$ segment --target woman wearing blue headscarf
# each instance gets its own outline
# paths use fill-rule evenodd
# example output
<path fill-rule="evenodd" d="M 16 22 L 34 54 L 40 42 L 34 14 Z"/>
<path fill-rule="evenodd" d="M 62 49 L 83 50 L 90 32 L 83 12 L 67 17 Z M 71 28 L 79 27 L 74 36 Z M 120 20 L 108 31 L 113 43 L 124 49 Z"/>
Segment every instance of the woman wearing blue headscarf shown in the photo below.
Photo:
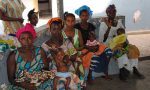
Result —
<path fill-rule="evenodd" d="M 93 12 L 88 6 L 84 5 L 82 6 L 76 10 L 75 11 L 76 14 L 80 17 L 81 21 L 81 22 L 75 24 L 75 28 L 76 28 L 81 31 L 81 32 L 83 39 L 83 43 L 86 44 L 86 40 L 87 41 L 89 36 L 89 32 L 92 32 L 90 31 L 95 32 L 95 28 L 96 29 L 94 25 L 93 24 L 88 22 L 89 17 L 92 16 L 92 12 Z"/>
<path fill-rule="evenodd" d="M 101 50 L 103 52 L 99 55 L 93 55 L 90 62 L 90 67 L 85 69 L 85 81 L 87 80 L 91 83 L 92 80 L 93 82 L 94 78 L 93 72 L 101 73 L 101 72 L 105 73 L 106 79 L 111 79 L 108 76 L 108 66 L 109 60 L 111 56 L 111 51 L 110 49 L 106 47 L 107 48 L 105 48 Z M 81 32 L 83 39 L 84 44 L 86 47 L 86 43 L 89 39 L 90 32 L 95 33 L 95 29 L 96 29 L 94 25 L 93 24 L 88 22 L 89 17 L 92 16 L 92 12 L 93 12 L 88 6 L 84 5 L 82 6 L 76 10 L 75 11 L 76 14 L 80 17 L 81 21 L 82 22 L 80 22 L 76 24 L 75 23 L 75 28 L 76 28 L 81 31 Z M 87 52 L 86 56 L 88 54 Z M 97 62 L 99 63 L 94 63 Z"/>

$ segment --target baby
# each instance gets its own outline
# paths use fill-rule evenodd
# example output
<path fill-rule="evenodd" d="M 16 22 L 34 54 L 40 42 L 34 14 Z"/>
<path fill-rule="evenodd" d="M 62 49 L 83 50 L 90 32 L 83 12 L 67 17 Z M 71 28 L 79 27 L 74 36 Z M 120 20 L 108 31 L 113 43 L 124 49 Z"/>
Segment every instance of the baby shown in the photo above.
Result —
<path fill-rule="evenodd" d="M 138 58 L 140 54 L 139 50 L 138 49 L 135 45 L 129 44 L 128 39 L 127 41 L 127 36 L 125 34 L 125 29 L 121 28 L 120 27 L 117 31 L 117 36 L 113 38 L 113 39 L 110 43 L 110 45 L 109 43 L 111 49 L 113 50 L 113 55 L 115 59 L 116 57 L 116 61 L 117 60 L 120 71 L 119 78 L 120 76 L 120 80 L 127 80 L 128 76 L 130 75 L 130 71 L 134 70 L 133 71 L 133 74 L 139 78 L 142 79 L 145 77 L 138 71 L 137 67 L 138 69 Z"/>
<path fill-rule="evenodd" d="M 90 32 L 89 35 L 89 41 L 88 39 L 85 47 L 86 48 L 82 50 L 81 53 L 81 57 L 83 61 L 83 65 L 85 69 L 85 80 L 87 80 L 87 78 L 88 74 L 92 76 L 90 76 L 92 81 L 94 78 L 93 73 L 92 75 L 92 71 L 101 72 L 105 73 L 105 78 L 107 79 L 109 78 L 108 75 L 107 69 L 108 65 L 103 65 L 105 69 L 105 70 L 100 71 L 96 70 L 97 68 L 93 66 L 95 65 L 99 65 L 97 64 L 96 64 L 91 61 L 93 56 L 95 56 L 99 58 L 103 57 L 101 56 L 106 57 L 105 59 L 110 59 L 108 58 L 107 57 L 107 53 L 106 55 L 107 51 L 106 52 L 107 48 L 104 44 L 100 43 L 96 40 L 96 35 L 92 32 Z M 108 61 L 107 63 L 109 63 L 109 60 L 104 60 L 104 59 L 102 60 L 98 60 L 98 62 L 101 61 L 103 62 Z M 90 65 L 93 64 L 92 66 Z"/>
<path fill-rule="evenodd" d="M 63 50 L 64 49 L 59 48 L 56 50 L 52 51 L 52 55 L 54 56 L 54 60 L 56 63 L 57 70 L 56 77 L 54 79 L 54 90 L 57 90 L 57 83 L 60 78 L 65 78 L 66 80 L 65 86 L 65 90 L 68 90 L 69 89 L 69 85 L 71 81 L 71 73 L 67 71 L 69 70 L 68 66 L 69 62 L 66 62 L 69 60 L 66 60 L 65 54 Z"/>

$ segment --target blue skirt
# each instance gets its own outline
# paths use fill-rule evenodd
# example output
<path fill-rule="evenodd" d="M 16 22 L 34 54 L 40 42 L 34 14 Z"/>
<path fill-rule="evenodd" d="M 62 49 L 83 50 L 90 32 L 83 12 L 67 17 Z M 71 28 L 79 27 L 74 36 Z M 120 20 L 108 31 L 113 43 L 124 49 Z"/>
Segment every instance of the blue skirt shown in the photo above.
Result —
<path fill-rule="evenodd" d="M 106 48 L 104 52 L 100 55 L 98 56 L 94 55 L 92 58 L 90 68 L 93 72 L 99 73 L 103 72 L 105 72 L 103 73 L 108 72 L 108 67 L 110 59 L 112 55 L 112 53 L 110 49 Z"/>

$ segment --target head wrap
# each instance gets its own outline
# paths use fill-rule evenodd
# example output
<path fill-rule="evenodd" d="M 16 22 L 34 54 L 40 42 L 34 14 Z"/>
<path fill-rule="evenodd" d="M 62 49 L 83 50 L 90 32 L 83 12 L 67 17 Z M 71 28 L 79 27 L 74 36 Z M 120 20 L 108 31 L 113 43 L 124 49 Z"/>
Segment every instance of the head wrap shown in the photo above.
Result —
<path fill-rule="evenodd" d="M 106 13 L 112 12 L 110 11 L 116 12 L 116 8 L 114 4 L 110 5 L 109 5 L 106 10 Z"/>
<path fill-rule="evenodd" d="M 33 28 L 32 24 L 28 23 L 23 27 L 21 28 L 16 32 L 16 36 L 19 40 L 19 36 L 20 37 L 22 33 L 26 32 L 30 32 L 32 35 L 34 40 L 36 37 L 36 33 L 34 27 Z"/>
<path fill-rule="evenodd" d="M 48 22 L 47 24 L 50 29 L 51 24 L 54 22 L 60 22 L 60 23 L 63 29 L 64 25 L 64 23 L 61 18 L 57 17 L 53 18 L 51 18 Z"/>
<path fill-rule="evenodd" d="M 93 13 L 94 12 L 90 9 L 91 8 L 85 5 L 82 6 L 76 10 L 75 11 L 75 12 L 79 17 L 81 13 L 81 11 L 86 10 L 89 14 L 91 17 Z"/>

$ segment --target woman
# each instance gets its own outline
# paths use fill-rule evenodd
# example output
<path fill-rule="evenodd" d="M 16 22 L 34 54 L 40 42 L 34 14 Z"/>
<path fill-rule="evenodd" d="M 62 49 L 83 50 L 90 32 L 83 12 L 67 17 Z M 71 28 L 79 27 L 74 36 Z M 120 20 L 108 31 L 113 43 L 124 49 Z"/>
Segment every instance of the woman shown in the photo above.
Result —
<path fill-rule="evenodd" d="M 114 5 L 109 5 L 106 10 L 106 13 L 108 17 L 106 18 L 105 18 L 104 22 L 101 23 L 100 27 L 99 31 L 100 29 L 99 34 L 99 41 L 107 45 L 108 47 L 108 44 L 113 38 L 114 37 L 117 35 L 117 29 L 120 28 L 124 28 L 123 23 L 122 25 L 122 20 L 119 19 L 118 21 L 116 18 L 116 13 L 117 11 L 115 5 L 113 4 Z"/>
<path fill-rule="evenodd" d="M 43 79 L 42 85 L 40 82 L 39 85 L 36 81 L 36 84 L 34 80 L 38 78 L 39 77 L 32 77 L 33 75 L 37 75 L 40 73 L 41 76 L 43 72 L 42 70 L 48 70 L 49 65 L 48 64 L 46 56 L 44 50 L 42 48 L 33 46 L 33 42 L 36 37 L 36 33 L 34 32 L 34 28 L 29 25 L 26 25 L 26 26 L 22 28 L 17 31 L 16 35 L 18 39 L 21 44 L 21 47 L 14 51 L 9 54 L 7 62 L 7 67 L 8 79 L 11 85 L 9 85 L 8 89 L 11 90 L 39 90 L 52 89 L 50 88 L 51 82 L 52 81 L 47 78 L 45 79 Z M 32 82 L 31 84 L 31 82 L 33 78 L 34 83 Z M 37 72 L 38 74 L 36 74 Z"/>
<path fill-rule="evenodd" d="M 80 17 L 81 21 L 80 23 L 75 24 L 75 29 L 76 27 L 79 31 L 80 30 L 81 33 L 83 38 L 83 43 L 85 46 L 87 39 L 88 41 L 89 33 L 90 32 L 92 32 L 90 31 L 95 32 L 95 28 L 96 29 L 94 25 L 93 24 L 88 22 L 89 17 L 92 16 L 92 12 L 90 8 L 88 6 L 84 5 L 85 6 L 82 6 L 74 12 Z"/>
<path fill-rule="evenodd" d="M 88 76 L 92 77 L 93 80 L 94 78 L 93 71 L 95 72 L 99 72 L 99 73 L 101 72 L 105 74 L 105 79 L 110 79 L 108 75 L 108 70 L 109 58 L 107 57 L 111 57 L 107 54 L 109 54 L 108 51 L 111 50 L 107 48 L 106 45 L 103 44 L 98 42 L 96 39 L 96 35 L 95 34 L 91 32 L 89 35 L 89 39 L 86 44 L 86 48 L 81 51 L 82 52 L 81 57 L 82 57 L 83 65 L 85 69 L 85 80 L 89 79 L 87 78 L 89 77 L 87 77 L 89 73 L 90 75 Z"/>
<path fill-rule="evenodd" d="M 107 17 L 104 21 L 104 22 L 101 23 L 99 34 L 99 40 L 106 45 L 109 46 L 109 44 L 117 34 L 117 29 L 120 28 L 124 28 L 123 24 L 122 26 L 122 22 L 119 18 L 119 20 L 116 19 L 116 15 L 117 11 L 115 5 L 113 4 L 111 5 L 109 5 L 106 10 Z M 119 63 L 116 63 L 114 58 L 111 58 L 111 60 L 109 66 L 109 74 L 118 74 L 118 71 L 121 77 L 123 73 L 127 71 L 124 67 L 121 66 L 120 68 L 120 64 L 125 63 L 123 62 L 128 61 L 128 58 L 126 54 L 122 55 L 121 57 L 117 58 L 117 62 Z M 128 68 L 128 66 L 125 67 Z M 119 69 L 118 67 L 119 65 Z"/>
<path fill-rule="evenodd" d="M 15 34 L 16 30 L 17 30 L 23 26 L 23 24 L 22 24 L 24 20 L 23 21 L 22 14 L 23 10 L 24 12 L 25 7 L 22 2 L 21 0 L 1 0 L 0 3 L 0 22 L 1 20 L 0 24 L 2 28 L 3 26 L 3 30 L 0 30 L 1 32 L 1 34 Z"/>
<path fill-rule="evenodd" d="M 69 38 L 70 40 L 70 42 L 71 40 L 74 46 L 77 50 L 81 50 L 83 46 L 83 41 L 81 33 L 79 30 L 74 28 L 75 22 L 75 18 L 74 14 L 70 13 L 65 13 L 64 17 L 65 15 L 64 19 L 65 21 L 65 27 L 63 33 L 63 34 L 65 38 Z"/>
<path fill-rule="evenodd" d="M 89 34 L 90 32 L 95 33 L 95 29 L 96 29 L 94 25 L 88 22 L 89 17 L 92 16 L 92 12 L 90 8 L 88 6 L 84 5 L 85 6 L 82 6 L 74 12 L 79 16 L 80 16 L 81 22 L 76 24 L 75 27 L 76 28 L 77 28 L 81 31 L 83 38 L 84 46 L 86 43 L 89 39 Z M 109 53 L 107 53 L 111 50 L 107 48 L 102 48 L 101 50 L 102 54 L 98 56 L 94 55 L 93 54 L 92 59 L 90 64 L 94 66 L 95 64 L 96 68 L 91 66 L 90 68 L 91 68 L 90 70 L 85 72 L 87 74 L 88 72 L 89 76 L 88 74 L 88 80 L 90 84 L 94 79 L 94 75 L 95 76 L 92 72 L 96 72 L 99 73 L 103 72 L 108 76 L 107 73 L 108 75 L 107 70 L 109 61 L 109 57 L 108 59 L 107 56 L 110 57 L 111 52 Z M 95 61 L 98 62 L 103 63 L 103 66 L 100 64 L 95 63 Z M 109 79 L 109 77 L 105 77 L 107 78 L 105 79 Z M 87 79 L 87 77 L 84 78 Z M 106 59 L 101 59 L 104 58 Z"/>
<path fill-rule="evenodd" d="M 83 40 L 82 35 L 80 31 L 80 30 L 74 28 L 75 22 L 75 18 L 74 14 L 70 13 L 66 13 L 64 16 L 65 24 L 64 31 L 62 31 L 63 37 L 66 38 L 67 38 L 71 41 L 72 41 L 73 44 L 77 51 L 81 51 L 82 50 L 84 46 L 83 45 Z M 81 62 L 80 58 L 78 58 L 79 62 L 78 60 L 78 64 L 76 67 L 75 65 L 77 62 L 76 63 L 77 59 L 74 63 L 75 68 L 77 68 L 77 71 L 76 72 L 78 76 L 79 76 L 82 81 L 84 80 L 84 72 L 82 68 L 83 68 L 82 61 Z M 78 57 L 78 56 L 79 55 L 75 56 Z"/>
<path fill-rule="evenodd" d="M 109 5 L 106 10 L 107 18 L 104 19 L 104 22 L 101 22 L 101 24 L 99 30 L 99 41 L 103 43 L 107 46 L 109 46 L 109 42 L 117 35 L 117 29 L 120 28 L 124 28 L 123 23 L 122 25 L 122 21 L 123 20 L 119 19 L 120 20 L 116 19 L 116 15 L 117 11 L 115 5 L 113 4 L 111 5 Z M 117 74 L 119 73 L 119 69 L 117 64 L 113 58 L 111 58 L 109 65 L 109 74 Z"/>
<path fill-rule="evenodd" d="M 64 25 L 63 21 L 60 18 L 56 17 L 57 18 L 53 18 L 48 21 L 49 31 L 47 32 L 52 34 L 51 35 L 50 39 L 43 43 L 42 46 L 46 52 L 48 60 L 51 62 L 52 62 L 49 67 L 51 69 L 55 71 L 57 70 L 56 64 L 53 59 L 54 58 L 51 54 L 53 49 L 54 50 L 57 50 L 55 49 L 62 48 L 64 51 L 66 56 L 69 56 L 71 58 L 75 56 L 76 56 L 77 51 L 76 50 L 71 42 L 68 38 L 64 38 L 63 35 L 62 31 L 61 31 Z M 76 69 L 78 68 L 73 68 L 75 67 L 71 64 L 70 66 L 69 64 L 69 71 L 74 72 L 72 73 L 76 73 Z M 77 87 L 76 84 L 73 84 L 71 81 L 71 85 L 73 85 L 72 87 Z M 64 88 L 60 86 L 62 85 L 61 84 L 57 85 L 60 87 L 58 88 Z"/>

